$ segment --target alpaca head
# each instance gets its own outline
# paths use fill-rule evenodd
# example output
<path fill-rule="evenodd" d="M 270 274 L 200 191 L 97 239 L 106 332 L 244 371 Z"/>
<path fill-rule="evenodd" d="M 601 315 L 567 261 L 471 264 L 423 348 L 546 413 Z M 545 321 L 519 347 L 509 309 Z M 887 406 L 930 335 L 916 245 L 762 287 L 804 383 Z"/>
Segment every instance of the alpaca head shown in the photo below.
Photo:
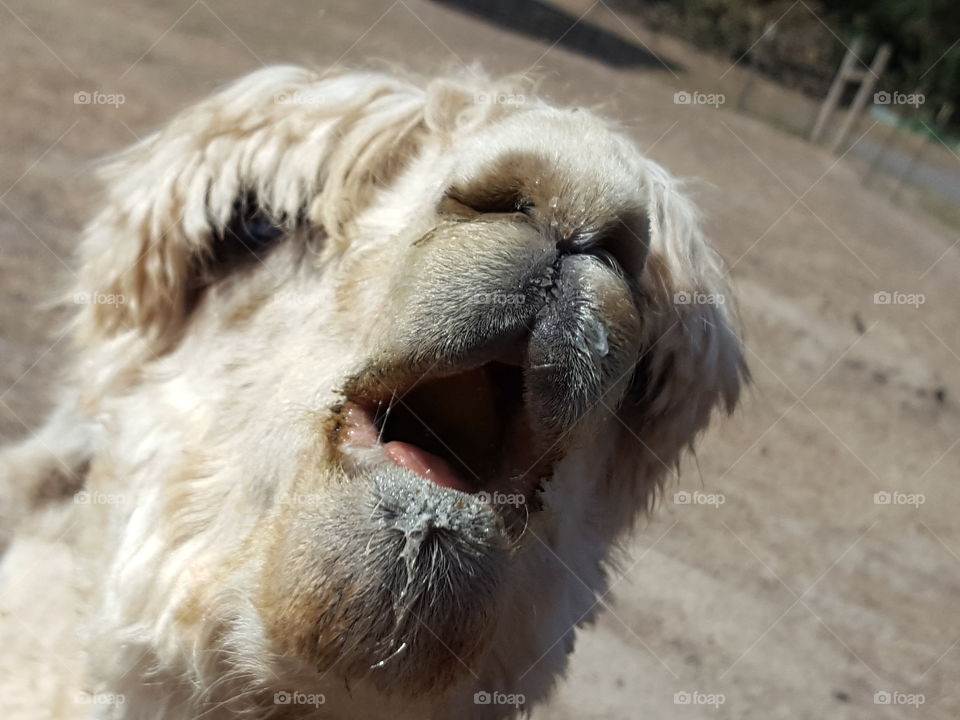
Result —
<path fill-rule="evenodd" d="M 608 547 L 652 501 L 661 479 L 718 409 L 733 409 L 745 372 L 720 263 L 699 232 L 694 210 L 673 179 L 612 126 L 586 111 L 558 109 L 536 100 L 512 106 L 478 104 L 477 93 L 496 93 L 501 86 L 449 79 L 421 85 L 381 75 L 357 73 L 321 76 L 289 67 L 258 72 L 185 112 L 107 167 L 107 203 L 83 239 L 82 293 L 120 300 L 83 306 L 80 381 L 103 424 L 88 478 L 95 487 L 124 493 L 127 503 L 90 510 L 110 515 L 102 543 L 112 571 L 104 586 L 113 629 L 151 647 L 156 665 L 308 685 L 319 678 L 367 685 L 387 694 L 420 697 L 442 693 L 511 642 L 539 655 L 538 618 L 557 614 L 568 585 L 599 587 Z"/>

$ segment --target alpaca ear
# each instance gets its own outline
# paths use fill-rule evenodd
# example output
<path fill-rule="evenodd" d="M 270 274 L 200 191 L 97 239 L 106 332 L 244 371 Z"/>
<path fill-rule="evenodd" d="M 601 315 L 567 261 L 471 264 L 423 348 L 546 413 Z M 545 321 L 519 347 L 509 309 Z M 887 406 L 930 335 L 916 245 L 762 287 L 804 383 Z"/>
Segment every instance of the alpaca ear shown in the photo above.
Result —
<path fill-rule="evenodd" d="M 725 278 L 723 262 L 701 234 L 695 208 L 680 191 L 676 182 L 657 167 L 647 172 L 649 192 L 647 204 L 650 249 L 642 277 L 644 337 L 628 396 L 621 411 L 625 424 L 621 447 L 633 452 L 622 452 L 614 474 L 634 487 L 639 505 L 650 506 L 665 475 L 674 470 L 684 449 L 691 448 L 698 435 L 706 428 L 716 409 L 731 413 L 738 404 L 742 387 L 750 378 L 736 326 L 735 302 Z"/>
<path fill-rule="evenodd" d="M 425 124 L 434 133 L 447 136 L 481 126 L 513 112 L 512 104 L 525 102 L 525 93 L 530 91 L 532 84 L 530 80 L 522 76 L 507 76 L 491 82 L 478 68 L 473 68 L 469 75 L 453 78 L 440 77 L 430 82 L 426 89 L 424 115 Z"/>
<path fill-rule="evenodd" d="M 384 75 L 358 73 L 323 76 L 296 67 L 272 67 L 251 74 L 208 99 L 180 113 L 166 127 L 118 156 L 102 170 L 107 188 L 105 208 L 86 229 L 81 248 L 81 273 L 77 296 L 91 298 L 84 309 L 87 331 L 98 337 L 129 329 L 155 340 L 167 341 L 182 327 L 218 259 L 245 250 L 253 253 L 305 222 L 322 229 L 329 240 L 341 239 L 354 215 L 369 203 L 376 189 L 390 179 L 419 138 L 424 125 L 422 91 Z"/>

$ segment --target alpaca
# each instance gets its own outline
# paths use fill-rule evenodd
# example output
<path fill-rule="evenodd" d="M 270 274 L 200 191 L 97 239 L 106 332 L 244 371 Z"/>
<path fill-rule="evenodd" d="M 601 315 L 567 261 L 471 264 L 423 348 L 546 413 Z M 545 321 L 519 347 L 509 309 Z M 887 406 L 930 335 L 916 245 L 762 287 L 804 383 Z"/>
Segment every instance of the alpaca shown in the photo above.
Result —
<path fill-rule="evenodd" d="M 718 410 L 731 412 L 748 377 L 721 261 L 700 232 L 696 211 L 678 183 L 613 125 L 586 110 L 555 107 L 508 82 L 453 77 L 421 81 L 396 75 L 273 67 L 253 73 L 189 109 L 105 166 L 106 197 L 80 243 L 73 360 L 55 413 L 33 437 L 0 453 L 0 536 L 9 542 L 8 561 L 38 536 L 39 514 L 70 547 L 76 571 L 62 579 L 75 649 L 54 710 L 47 698 L 33 697 L 21 717 L 165 718 L 509 718 L 543 702 L 563 674 L 577 627 L 590 621 L 607 583 L 611 550 L 654 501 L 664 479 Z M 0 660 L 5 678 L 44 672 L 59 662 L 52 656 Z"/>

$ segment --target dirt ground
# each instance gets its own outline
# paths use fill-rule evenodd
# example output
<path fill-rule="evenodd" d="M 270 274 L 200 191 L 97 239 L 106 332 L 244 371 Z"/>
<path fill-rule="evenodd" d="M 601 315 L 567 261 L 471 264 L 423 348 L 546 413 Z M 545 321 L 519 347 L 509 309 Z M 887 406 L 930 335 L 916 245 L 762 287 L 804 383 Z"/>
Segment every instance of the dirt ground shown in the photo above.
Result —
<path fill-rule="evenodd" d="M 178 109 L 239 74 L 273 62 L 356 65 L 377 57 L 429 73 L 478 60 L 491 72 L 539 71 L 543 92 L 564 102 L 601 107 L 624 123 L 650 155 L 679 175 L 690 177 L 710 234 L 729 263 L 739 294 L 755 385 L 740 413 L 712 430 L 650 521 L 639 527 L 599 623 L 579 635 L 571 670 L 552 704 L 533 713 L 536 719 L 639 718 L 948 719 L 960 718 L 960 447 L 960 237 L 919 215 L 911 215 L 861 186 L 854 165 L 724 106 L 676 104 L 676 88 L 711 93 L 702 78 L 707 66 L 697 52 L 675 40 L 651 37 L 634 19 L 617 17 L 602 3 L 565 1 L 571 22 L 588 9 L 580 28 L 600 27 L 652 52 L 655 62 L 612 62 L 490 22 L 450 5 L 417 0 L 329 3 L 207 0 L 43 2 L 1 0 L 0 5 L 0 153 L 0 440 L 19 438 L 43 419 L 64 345 L 55 313 L 36 311 L 72 278 L 72 245 L 91 210 L 93 161 L 147 133 Z M 75 104 L 75 93 L 123 94 L 123 104 Z"/>

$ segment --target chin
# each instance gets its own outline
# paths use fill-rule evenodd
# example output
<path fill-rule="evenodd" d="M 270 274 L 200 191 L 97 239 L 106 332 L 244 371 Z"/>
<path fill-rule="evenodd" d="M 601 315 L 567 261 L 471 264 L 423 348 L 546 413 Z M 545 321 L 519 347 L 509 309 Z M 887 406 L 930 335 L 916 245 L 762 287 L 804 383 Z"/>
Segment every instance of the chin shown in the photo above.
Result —
<path fill-rule="evenodd" d="M 35 478 L 69 472 L 63 487 L 123 501 L 72 505 L 87 597 L 82 613 L 89 664 L 79 683 L 123 696 L 122 717 L 496 718 L 520 714 L 547 698 L 564 671 L 578 626 L 590 621 L 606 585 L 609 555 L 639 517 L 654 507 L 661 483 L 716 414 L 734 410 L 747 375 L 724 269 L 679 182 L 642 154 L 614 124 L 582 109 L 559 108 L 535 98 L 514 106 L 478 103 L 512 89 L 507 81 L 448 78 L 429 80 L 360 72 L 320 74 L 289 66 L 257 71 L 178 115 L 158 132 L 118 156 L 105 168 L 106 199 L 81 240 L 78 294 L 117 301 L 78 304 L 73 367 L 64 379 L 61 405 L 37 438 L 0 454 L 13 497 L 32 497 Z M 484 702 L 487 692 L 510 702 Z"/>

